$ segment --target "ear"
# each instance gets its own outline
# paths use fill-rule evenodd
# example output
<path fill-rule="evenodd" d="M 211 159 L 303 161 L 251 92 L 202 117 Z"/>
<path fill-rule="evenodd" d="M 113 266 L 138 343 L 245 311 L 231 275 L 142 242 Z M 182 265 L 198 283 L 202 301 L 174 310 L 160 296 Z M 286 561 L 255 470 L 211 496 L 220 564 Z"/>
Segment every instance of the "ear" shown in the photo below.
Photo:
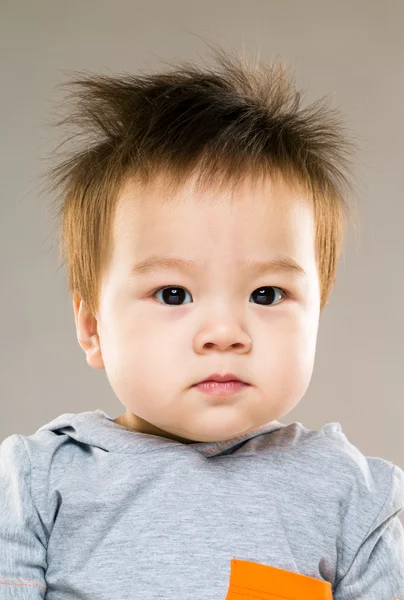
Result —
<path fill-rule="evenodd" d="M 78 296 L 73 296 L 73 305 L 75 318 L 77 337 L 79 343 L 86 355 L 86 359 L 89 366 L 95 369 L 103 369 L 105 368 L 102 355 L 100 343 L 97 326 L 97 320 L 94 316 L 90 315 L 82 299 Z"/>

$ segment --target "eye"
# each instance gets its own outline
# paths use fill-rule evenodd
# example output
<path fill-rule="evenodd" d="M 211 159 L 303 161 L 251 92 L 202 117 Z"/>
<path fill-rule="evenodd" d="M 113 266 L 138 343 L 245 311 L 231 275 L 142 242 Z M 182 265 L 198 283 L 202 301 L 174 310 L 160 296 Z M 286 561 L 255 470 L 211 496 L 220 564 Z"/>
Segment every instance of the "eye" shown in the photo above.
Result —
<path fill-rule="evenodd" d="M 289 296 L 289 293 L 281 288 L 273 286 L 264 286 L 257 289 L 250 295 L 258 300 L 260 304 L 264 306 L 269 305 L 273 305 L 273 302 L 279 292 L 284 297 L 282 299 Z M 177 286 L 167 286 L 160 288 L 153 293 L 153 297 L 158 293 L 162 292 L 163 304 L 166 300 L 170 305 L 181 305 L 185 294 L 190 294 L 184 288 Z M 278 289 L 278 292 L 274 291 Z M 173 300 L 171 304 L 171 299 Z"/>

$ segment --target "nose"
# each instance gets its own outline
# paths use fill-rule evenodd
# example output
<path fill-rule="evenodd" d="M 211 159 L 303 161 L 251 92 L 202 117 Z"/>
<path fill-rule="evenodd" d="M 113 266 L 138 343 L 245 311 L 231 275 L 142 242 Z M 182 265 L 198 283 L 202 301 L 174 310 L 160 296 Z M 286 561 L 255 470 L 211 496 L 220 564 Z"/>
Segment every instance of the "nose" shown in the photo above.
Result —
<path fill-rule="evenodd" d="M 240 326 L 234 323 L 230 324 L 212 324 L 199 332 L 195 339 L 195 350 L 200 353 L 216 349 L 222 352 L 230 350 L 234 350 L 240 353 L 245 353 L 251 350 L 251 338 Z"/>

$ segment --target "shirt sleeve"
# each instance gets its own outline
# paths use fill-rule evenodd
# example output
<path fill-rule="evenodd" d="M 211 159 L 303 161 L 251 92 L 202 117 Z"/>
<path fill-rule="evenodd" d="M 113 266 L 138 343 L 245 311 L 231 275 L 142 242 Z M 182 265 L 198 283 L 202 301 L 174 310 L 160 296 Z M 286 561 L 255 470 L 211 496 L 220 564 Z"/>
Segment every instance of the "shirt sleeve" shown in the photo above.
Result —
<path fill-rule="evenodd" d="M 5 600 L 39 600 L 45 598 L 46 590 L 45 575 L 47 563 L 46 558 L 47 534 L 34 503 L 31 493 L 31 465 L 29 456 L 22 436 L 14 434 L 3 441 L 0 445 L 0 599 Z"/>
<path fill-rule="evenodd" d="M 333 594 L 333 600 L 367 600 L 374 598 L 380 600 L 395 600 L 399 598 L 404 598 L 404 528 L 398 516 L 404 508 L 404 473 L 397 465 L 392 465 L 392 481 L 389 493 L 376 517 L 373 521 L 365 537 L 359 547 L 347 572 L 339 583 Z"/>

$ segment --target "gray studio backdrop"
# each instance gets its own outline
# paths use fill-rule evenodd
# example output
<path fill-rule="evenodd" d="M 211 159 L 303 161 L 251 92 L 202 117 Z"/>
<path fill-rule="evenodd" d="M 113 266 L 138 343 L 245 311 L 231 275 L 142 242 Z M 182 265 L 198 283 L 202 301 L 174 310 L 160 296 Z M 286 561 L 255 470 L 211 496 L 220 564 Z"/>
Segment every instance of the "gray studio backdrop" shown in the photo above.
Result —
<path fill-rule="evenodd" d="M 60 414 L 102 408 L 115 419 L 124 409 L 111 390 L 104 371 L 91 370 L 76 339 L 72 303 L 66 292 L 64 268 L 59 270 L 57 247 L 45 199 L 39 196 L 39 177 L 45 165 L 43 158 L 59 140 L 47 124 L 54 101 L 60 97 L 54 86 L 66 79 L 67 71 L 94 70 L 104 74 L 158 67 L 163 60 L 210 58 L 204 39 L 231 49 L 259 50 L 261 59 L 278 54 L 295 65 L 298 86 L 306 90 L 306 102 L 326 94 L 334 94 L 360 147 L 356 183 L 359 194 L 360 230 L 356 236 L 350 227 L 333 296 L 320 321 L 315 368 L 309 389 L 299 404 L 282 421 L 286 423 L 298 421 L 315 430 L 327 422 L 339 421 L 348 438 L 366 455 L 382 457 L 404 467 L 404 352 L 404 267 L 403 135 L 404 77 L 404 5 L 403 1 L 249 0 L 170 0 L 60 1 L 50 0 L 22 1 L 2 0 L 0 7 L 0 49 L 1 83 L 0 105 L 1 195 L 0 208 L 1 314 L 0 441 L 13 433 L 27 435 Z"/>

